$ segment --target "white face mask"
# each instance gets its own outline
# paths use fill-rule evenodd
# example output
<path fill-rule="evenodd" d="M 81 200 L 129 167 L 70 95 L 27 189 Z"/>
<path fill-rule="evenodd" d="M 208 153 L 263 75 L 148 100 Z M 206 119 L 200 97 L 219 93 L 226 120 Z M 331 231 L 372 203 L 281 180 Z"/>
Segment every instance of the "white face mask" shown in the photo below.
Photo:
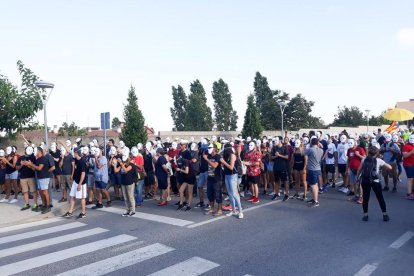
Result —
<path fill-rule="evenodd" d="M 192 143 L 191 146 L 191 151 L 195 151 L 196 149 L 197 144 L 196 143 Z"/>
<path fill-rule="evenodd" d="M 62 147 L 60 150 L 62 155 L 65 155 L 66 153 L 66 149 Z"/>
<path fill-rule="evenodd" d="M 342 135 L 340 139 L 341 143 L 344 144 L 345 144 L 345 143 L 347 139 L 348 138 L 344 135 Z"/>
<path fill-rule="evenodd" d="M 34 154 L 36 157 L 37 155 L 37 147 L 34 147 L 33 155 Z"/>
<path fill-rule="evenodd" d="M 95 148 L 94 153 L 95 156 L 98 157 L 100 156 L 101 152 L 102 151 L 98 148 Z"/>
<path fill-rule="evenodd" d="M 255 149 L 255 145 L 252 141 L 249 145 L 249 151 L 253 151 Z"/>
<path fill-rule="evenodd" d="M 324 138 L 324 140 L 328 141 L 329 140 L 329 136 L 327 135 L 325 135 Z"/>
<path fill-rule="evenodd" d="M 212 154 L 213 150 L 213 148 L 208 148 L 208 154 Z"/>
<path fill-rule="evenodd" d="M 217 137 L 216 136 L 212 136 L 212 141 L 215 142 L 217 141 Z"/>
<path fill-rule="evenodd" d="M 4 150 L 0 150 L 0 157 L 4 157 L 5 155 L 5 151 Z"/>
<path fill-rule="evenodd" d="M 170 143 L 170 137 L 167 137 L 166 140 L 167 143 Z"/>
<path fill-rule="evenodd" d="M 261 141 L 259 140 L 258 141 L 257 139 L 256 144 L 259 148 L 261 145 Z"/>
<path fill-rule="evenodd" d="M 351 148 L 353 148 L 355 144 L 355 141 L 352 139 L 351 138 L 348 142 L 348 146 Z"/>
<path fill-rule="evenodd" d="M 295 148 L 300 148 L 301 144 L 301 141 L 300 140 L 296 140 L 295 143 Z"/>
<path fill-rule="evenodd" d="M 122 161 L 125 162 L 127 161 L 128 157 L 128 155 L 123 155 L 122 157 Z"/>
<path fill-rule="evenodd" d="M 71 146 L 71 141 L 69 140 L 68 139 L 65 143 L 66 146 L 69 147 Z"/>
<path fill-rule="evenodd" d="M 51 151 L 54 153 L 55 153 L 57 149 L 56 145 L 53 145 L 52 143 L 51 147 Z"/>
<path fill-rule="evenodd" d="M 143 148 L 143 144 L 142 143 L 138 143 L 137 145 L 137 149 L 140 150 L 144 149 Z"/>
<path fill-rule="evenodd" d="M 125 143 L 122 141 L 120 141 L 119 144 L 120 148 L 124 148 L 125 147 Z"/>
<path fill-rule="evenodd" d="M 23 145 L 24 145 L 24 148 L 27 148 L 29 146 L 25 141 Z"/>
<path fill-rule="evenodd" d="M 134 147 L 131 149 L 131 153 L 133 157 L 137 157 L 139 152 L 137 147 Z"/>
<path fill-rule="evenodd" d="M 309 138 L 305 137 L 303 140 L 305 146 L 306 145 L 309 143 Z"/>
<path fill-rule="evenodd" d="M 409 142 L 410 144 L 414 144 L 414 135 L 411 135 L 409 138 Z"/>
<path fill-rule="evenodd" d="M 110 155 L 116 155 L 117 150 L 116 149 L 115 147 L 111 147 L 110 150 Z"/>
<path fill-rule="evenodd" d="M 195 140 L 194 137 L 191 137 L 190 140 L 192 142 L 196 141 Z"/>
<path fill-rule="evenodd" d="M 94 138 L 92 142 L 94 146 L 98 147 L 98 141 L 95 139 Z"/>
<path fill-rule="evenodd" d="M 274 140 L 275 145 L 278 145 L 280 142 L 279 138 L 275 138 L 275 142 Z"/>
<path fill-rule="evenodd" d="M 176 142 L 173 142 L 171 148 L 174 150 L 176 150 L 178 145 Z"/>
<path fill-rule="evenodd" d="M 145 146 L 147 151 L 151 151 L 152 147 L 152 145 L 149 141 L 148 144 L 147 142 Z"/>
<path fill-rule="evenodd" d="M 251 141 L 251 137 L 247 137 L 246 141 L 249 142 Z"/>
<path fill-rule="evenodd" d="M 77 138 L 76 141 L 76 143 L 81 143 L 82 139 L 81 138 Z"/>
<path fill-rule="evenodd" d="M 203 145 L 207 144 L 207 140 L 206 139 L 202 139 L 201 142 L 202 146 Z"/>
<path fill-rule="evenodd" d="M 83 154 L 85 155 L 89 154 L 89 149 L 86 147 L 82 147 L 82 149 L 81 149 Z"/>
<path fill-rule="evenodd" d="M 93 142 L 89 142 L 89 147 L 92 147 L 90 148 L 94 147 L 94 143 Z"/>
<path fill-rule="evenodd" d="M 11 148 L 10 146 L 6 148 L 6 154 L 9 155 L 11 154 L 13 150 L 12 147 Z"/>
<path fill-rule="evenodd" d="M 385 136 L 386 142 L 390 142 L 392 138 L 393 137 L 389 134 L 388 134 Z"/>
<path fill-rule="evenodd" d="M 122 154 L 125 155 L 129 156 L 130 153 L 130 149 L 128 147 L 124 147 L 122 150 Z"/>
<path fill-rule="evenodd" d="M 397 135 L 395 135 L 392 137 L 392 141 L 395 143 L 398 142 L 398 138 L 399 139 Z"/>
<path fill-rule="evenodd" d="M 26 155 L 28 155 L 29 156 L 33 154 L 34 150 L 33 148 L 29 146 L 30 147 L 26 147 L 25 151 Z"/>

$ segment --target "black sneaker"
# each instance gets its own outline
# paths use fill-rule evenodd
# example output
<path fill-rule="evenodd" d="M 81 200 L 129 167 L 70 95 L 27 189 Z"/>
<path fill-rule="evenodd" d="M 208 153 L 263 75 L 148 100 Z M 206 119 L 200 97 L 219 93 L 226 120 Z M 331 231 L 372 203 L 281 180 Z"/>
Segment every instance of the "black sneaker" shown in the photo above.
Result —
<path fill-rule="evenodd" d="M 289 197 L 286 193 L 283 198 L 283 201 L 287 201 L 289 198 Z"/>
<path fill-rule="evenodd" d="M 82 213 L 80 213 L 77 218 L 78 219 L 86 218 L 86 214 Z"/>
<path fill-rule="evenodd" d="M 368 215 L 364 215 L 362 219 L 362 221 L 367 222 L 369 218 L 368 219 Z"/>
<path fill-rule="evenodd" d="M 395 186 L 392 190 L 393 193 L 396 193 L 397 192 L 397 188 Z"/>
<path fill-rule="evenodd" d="M 64 214 L 63 217 L 67 218 L 71 218 L 73 215 L 72 213 L 68 212 Z"/>
<path fill-rule="evenodd" d="M 180 210 L 183 209 L 184 205 L 183 204 L 179 204 L 176 210 Z"/>
<path fill-rule="evenodd" d="M 334 188 L 336 187 L 335 183 L 333 183 L 331 187 Z"/>
<path fill-rule="evenodd" d="M 309 199 L 311 200 L 307 200 L 306 203 L 311 204 L 315 202 L 314 199 Z"/>
<path fill-rule="evenodd" d="M 51 208 L 49 207 L 45 208 L 44 207 L 42 211 L 41 214 L 45 214 L 51 212 Z"/>
<path fill-rule="evenodd" d="M 267 193 L 267 191 L 265 190 L 263 190 L 262 195 L 266 195 Z"/>
<path fill-rule="evenodd" d="M 200 202 L 194 206 L 196 207 L 194 208 L 204 208 L 205 206 L 206 205 L 202 202 Z"/>
<path fill-rule="evenodd" d="M 383 191 L 389 191 L 389 187 L 387 186 L 386 185 L 383 189 Z"/>
<path fill-rule="evenodd" d="M 277 194 L 275 194 L 274 196 L 273 194 L 272 200 L 277 200 L 281 197 Z"/>
<path fill-rule="evenodd" d="M 88 205 L 92 204 L 92 202 L 88 200 L 86 200 L 85 204 Z"/>
<path fill-rule="evenodd" d="M 192 210 L 191 209 L 191 207 L 189 206 L 187 206 L 181 210 L 186 211 Z"/>
<path fill-rule="evenodd" d="M 180 204 L 180 202 L 178 202 L 173 205 L 179 206 Z"/>
<path fill-rule="evenodd" d="M 383 221 L 388 222 L 390 219 L 388 215 L 386 214 L 384 215 L 383 216 Z"/>
<path fill-rule="evenodd" d="M 356 194 L 354 192 L 350 191 L 347 193 L 347 196 L 353 196 Z"/>
<path fill-rule="evenodd" d="M 300 199 L 300 198 L 299 194 L 296 193 L 291 197 L 295 199 Z"/>
<path fill-rule="evenodd" d="M 318 207 L 319 206 L 319 202 L 314 201 L 307 206 L 311 207 Z"/>
<path fill-rule="evenodd" d="M 93 209 L 98 209 L 103 208 L 103 204 L 97 203 L 96 205 L 91 208 Z"/>
<path fill-rule="evenodd" d="M 206 204 L 204 208 L 205 211 L 209 211 L 210 209 L 210 205 L 208 204 Z"/>
<path fill-rule="evenodd" d="M 106 202 L 108 203 L 107 204 L 106 203 L 107 207 L 111 207 L 112 200 L 111 202 L 110 200 Z"/>
<path fill-rule="evenodd" d="M 128 215 L 130 216 L 134 216 L 135 214 L 135 212 L 130 211 Z"/>
<path fill-rule="evenodd" d="M 20 209 L 20 211 L 24 211 L 30 209 L 30 205 L 28 204 L 25 205 L 25 206 Z"/>
<path fill-rule="evenodd" d="M 121 215 L 124 217 L 125 217 L 129 216 L 129 212 L 126 212 Z"/>

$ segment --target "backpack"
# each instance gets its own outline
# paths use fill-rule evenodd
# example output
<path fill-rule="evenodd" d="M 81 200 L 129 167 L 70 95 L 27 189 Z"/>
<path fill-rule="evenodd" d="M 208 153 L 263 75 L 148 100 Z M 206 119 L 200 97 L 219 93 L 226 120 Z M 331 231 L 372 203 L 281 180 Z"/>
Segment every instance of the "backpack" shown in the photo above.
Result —
<path fill-rule="evenodd" d="M 361 177 L 363 181 L 363 182 L 367 182 L 371 183 L 377 180 L 379 180 L 379 176 L 376 168 L 377 166 L 377 160 L 376 158 L 368 157 L 364 160 L 361 171 Z"/>

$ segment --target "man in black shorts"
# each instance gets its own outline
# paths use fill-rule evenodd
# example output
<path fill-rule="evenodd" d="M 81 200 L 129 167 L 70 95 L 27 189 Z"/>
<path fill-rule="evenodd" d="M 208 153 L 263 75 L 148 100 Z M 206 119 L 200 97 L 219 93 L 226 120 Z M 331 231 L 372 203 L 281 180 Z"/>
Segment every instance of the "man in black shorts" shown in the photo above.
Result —
<path fill-rule="evenodd" d="M 276 189 L 275 194 L 272 198 L 272 200 L 278 199 L 280 196 L 280 187 L 283 183 L 285 188 L 285 193 L 283 201 L 289 200 L 289 185 L 286 183 L 288 179 L 288 150 L 282 143 L 281 137 L 276 137 L 272 150 L 271 155 L 271 159 L 274 163 L 273 171 L 274 175 Z"/>

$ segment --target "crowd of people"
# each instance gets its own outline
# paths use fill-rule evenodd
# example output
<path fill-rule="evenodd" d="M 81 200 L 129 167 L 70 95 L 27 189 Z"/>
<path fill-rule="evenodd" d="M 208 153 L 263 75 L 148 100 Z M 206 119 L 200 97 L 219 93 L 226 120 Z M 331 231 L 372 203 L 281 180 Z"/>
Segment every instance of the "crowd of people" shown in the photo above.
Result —
<path fill-rule="evenodd" d="M 160 208 L 171 203 L 172 196 L 177 197 L 176 210 L 189 211 L 195 208 L 202 209 L 206 215 L 218 216 L 225 215 L 243 218 L 242 197 L 250 204 L 258 204 L 261 198 L 286 201 L 293 199 L 304 201 L 310 208 L 319 206 L 319 194 L 326 193 L 329 188 L 337 188 L 357 204 L 363 204 L 363 221 L 368 221 L 368 205 L 371 189 L 376 194 L 385 222 L 389 220 L 383 195 L 385 191 L 397 192 L 403 171 L 406 175 L 406 199 L 414 200 L 413 186 L 414 172 L 414 135 L 407 131 L 384 133 L 379 129 L 377 134 L 349 135 L 345 130 L 339 134 L 324 134 L 320 131 L 310 131 L 309 133 L 271 137 L 264 136 L 257 139 L 238 137 L 223 138 L 214 136 L 209 139 L 203 138 L 198 141 L 166 138 L 163 142 L 158 136 L 156 140 L 127 146 L 122 140 L 117 144 L 111 139 L 106 143 L 99 144 L 97 138 L 85 145 L 81 139 L 53 142 L 48 150 L 45 145 L 36 146 L 25 139 L 24 153 L 20 155 L 15 145 L 0 149 L 0 192 L 5 195 L 0 202 L 15 204 L 21 192 L 25 201 L 21 211 L 30 210 L 46 214 L 54 206 L 51 198 L 52 188 L 62 193 L 59 202 L 70 202 L 70 206 L 64 217 L 71 218 L 75 209 L 76 200 L 80 200 L 81 211 L 77 218 L 86 218 L 86 206 L 92 204 L 95 209 L 111 206 L 113 200 L 125 201 L 125 211 L 121 216 L 134 216 L 137 207 L 155 201 Z"/>

